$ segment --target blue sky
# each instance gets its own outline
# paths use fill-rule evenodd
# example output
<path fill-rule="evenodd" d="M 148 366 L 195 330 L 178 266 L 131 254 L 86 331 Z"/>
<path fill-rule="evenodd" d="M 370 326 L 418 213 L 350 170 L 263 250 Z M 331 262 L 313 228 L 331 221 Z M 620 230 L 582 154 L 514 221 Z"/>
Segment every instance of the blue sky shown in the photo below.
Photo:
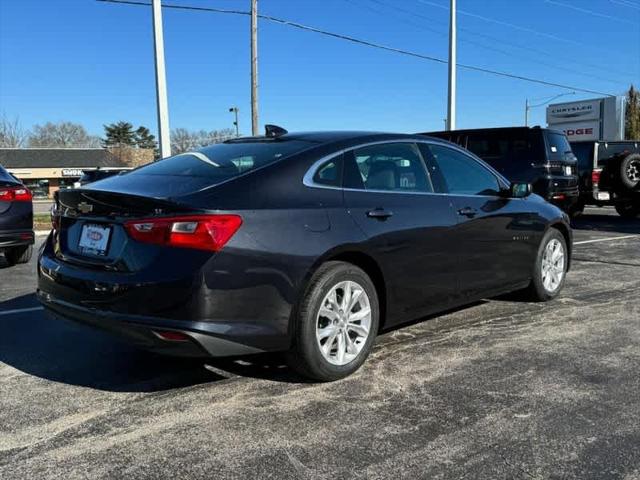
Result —
<path fill-rule="evenodd" d="M 156 130 L 151 15 L 149 7 L 108 4 L 89 0 L 0 0 L 0 112 L 11 118 L 18 115 L 24 127 L 48 121 L 69 120 L 84 124 L 91 133 L 102 135 L 102 124 L 124 120 Z M 260 123 L 276 123 L 292 131 L 320 129 L 358 129 L 408 132 L 442 129 L 446 110 L 447 67 L 443 65 L 353 44 L 261 20 L 259 41 L 260 69 Z M 614 94 L 622 94 L 631 82 L 640 87 L 640 0 L 459 0 L 459 62 Z M 242 133 L 250 131 L 249 17 L 164 9 L 167 74 L 171 128 L 212 129 L 231 127 L 230 105 L 239 105 Z M 259 0 L 260 12 L 370 41 L 447 59 L 448 0 Z M 562 93 L 561 89 L 459 69 L 458 80 L 458 128 L 523 124 L 525 98 L 536 99 Z M 163 0 L 172 4 L 248 9 L 250 0 Z M 544 124 L 544 107 L 531 111 L 532 124 Z M 567 100 L 595 97 L 589 93 L 563 97 Z"/>

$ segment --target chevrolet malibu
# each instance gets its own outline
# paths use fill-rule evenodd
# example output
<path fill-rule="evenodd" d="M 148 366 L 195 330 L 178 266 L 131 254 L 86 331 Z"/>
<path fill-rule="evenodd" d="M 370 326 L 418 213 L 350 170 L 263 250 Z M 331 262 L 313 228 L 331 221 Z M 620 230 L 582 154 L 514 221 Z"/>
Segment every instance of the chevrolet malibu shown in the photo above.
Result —
<path fill-rule="evenodd" d="M 183 356 L 236 356 L 268 351 L 286 351 L 292 367 L 303 375 L 323 382 L 345 377 L 362 366 L 379 332 L 434 313 L 520 289 L 535 301 L 553 300 L 562 289 L 570 265 L 572 235 L 566 214 L 532 193 L 530 184 L 511 184 L 476 156 L 450 143 L 428 137 L 385 133 L 335 132 L 290 134 L 278 127 L 268 127 L 266 136 L 236 139 L 188 153 L 180 154 L 80 189 L 59 191 L 52 219 L 54 228 L 40 253 L 38 298 L 53 314 L 117 333 L 147 349 Z"/>

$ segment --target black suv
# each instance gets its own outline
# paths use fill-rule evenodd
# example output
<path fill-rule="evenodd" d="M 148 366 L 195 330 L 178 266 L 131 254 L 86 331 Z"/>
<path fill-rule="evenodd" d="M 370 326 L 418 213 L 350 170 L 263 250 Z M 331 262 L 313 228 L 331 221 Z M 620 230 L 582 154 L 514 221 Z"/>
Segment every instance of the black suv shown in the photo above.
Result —
<path fill-rule="evenodd" d="M 560 131 L 535 127 L 509 127 L 505 128 L 475 129 L 423 133 L 453 142 L 467 149 L 488 163 L 514 183 L 531 183 L 534 192 L 573 215 L 578 203 L 578 188 L 577 161 L 565 134 Z"/>
<path fill-rule="evenodd" d="M 621 216 L 632 218 L 640 216 L 640 141 L 595 142 L 575 142 L 570 144 L 578 159 L 578 167 L 580 182 L 580 200 L 577 208 L 583 209 L 585 205 L 613 205 Z"/>
<path fill-rule="evenodd" d="M 6 260 L 10 265 L 18 263 L 26 263 L 30 260 L 32 253 L 32 246 L 34 242 L 32 194 L 21 182 L 9 173 L 0 165 L 0 252 L 4 253 Z"/>

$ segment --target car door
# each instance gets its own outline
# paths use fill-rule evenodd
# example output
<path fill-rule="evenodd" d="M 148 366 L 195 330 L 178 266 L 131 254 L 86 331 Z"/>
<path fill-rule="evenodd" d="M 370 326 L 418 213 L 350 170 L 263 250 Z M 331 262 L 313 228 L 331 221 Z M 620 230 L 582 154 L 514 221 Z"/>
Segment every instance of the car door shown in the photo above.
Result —
<path fill-rule="evenodd" d="M 456 294 L 456 257 L 449 251 L 456 224 L 455 216 L 447 198 L 435 193 L 419 149 L 414 142 L 389 142 L 360 147 L 344 154 L 344 200 L 350 216 L 367 238 L 367 249 L 381 267 L 387 285 L 389 312 L 387 325 L 419 316 L 444 308 L 452 302 Z"/>
<path fill-rule="evenodd" d="M 530 277 L 535 253 L 536 239 L 544 226 L 532 207 L 528 207 L 528 199 L 513 199 L 504 193 L 508 186 L 482 162 L 459 149 L 439 144 L 428 144 L 423 147 L 436 188 L 445 193 L 452 203 L 457 219 L 455 239 L 451 244 L 459 260 L 459 291 L 462 296 L 477 298 L 525 281 Z"/>

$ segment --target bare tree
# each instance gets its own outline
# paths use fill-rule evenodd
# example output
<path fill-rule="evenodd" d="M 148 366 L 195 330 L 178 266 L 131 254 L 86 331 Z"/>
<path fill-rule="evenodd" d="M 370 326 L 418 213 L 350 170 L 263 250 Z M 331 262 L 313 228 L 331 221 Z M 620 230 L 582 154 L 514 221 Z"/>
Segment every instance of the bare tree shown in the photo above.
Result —
<path fill-rule="evenodd" d="M 172 154 L 177 154 L 192 150 L 197 146 L 195 136 L 191 132 L 186 129 L 182 128 L 176 128 L 171 131 L 171 148 Z"/>
<path fill-rule="evenodd" d="M 98 137 L 89 135 L 86 130 L 82 125 L 64 121 L 57 123 L 48 122 L 43 125 L 35 125 L 31 134 L 28 140 L 29 147 L 100 147 L 101 143 Z"/>
<path fill-rule="evenodd" d="M 175 128 L 171 133 L 172 154 L 177 154 L 192 150 L 209 145 L 222 142 L 231 138 L 235 138 L 235 134 L 234 130 L 229 128 L 225 129 L 208 131 L 204 130 L 194 131 L 190 131 L 184 128 Z"/>
<path fill-rule="evenodd" d="M 19 148 L 23 146 L 28 135 L 28 133 L 22 127 L 18 117 L 16 117 L 12 120 L 8 119 L 4 114 L 0 118 L 0 147 L 11 148 Z"/>

